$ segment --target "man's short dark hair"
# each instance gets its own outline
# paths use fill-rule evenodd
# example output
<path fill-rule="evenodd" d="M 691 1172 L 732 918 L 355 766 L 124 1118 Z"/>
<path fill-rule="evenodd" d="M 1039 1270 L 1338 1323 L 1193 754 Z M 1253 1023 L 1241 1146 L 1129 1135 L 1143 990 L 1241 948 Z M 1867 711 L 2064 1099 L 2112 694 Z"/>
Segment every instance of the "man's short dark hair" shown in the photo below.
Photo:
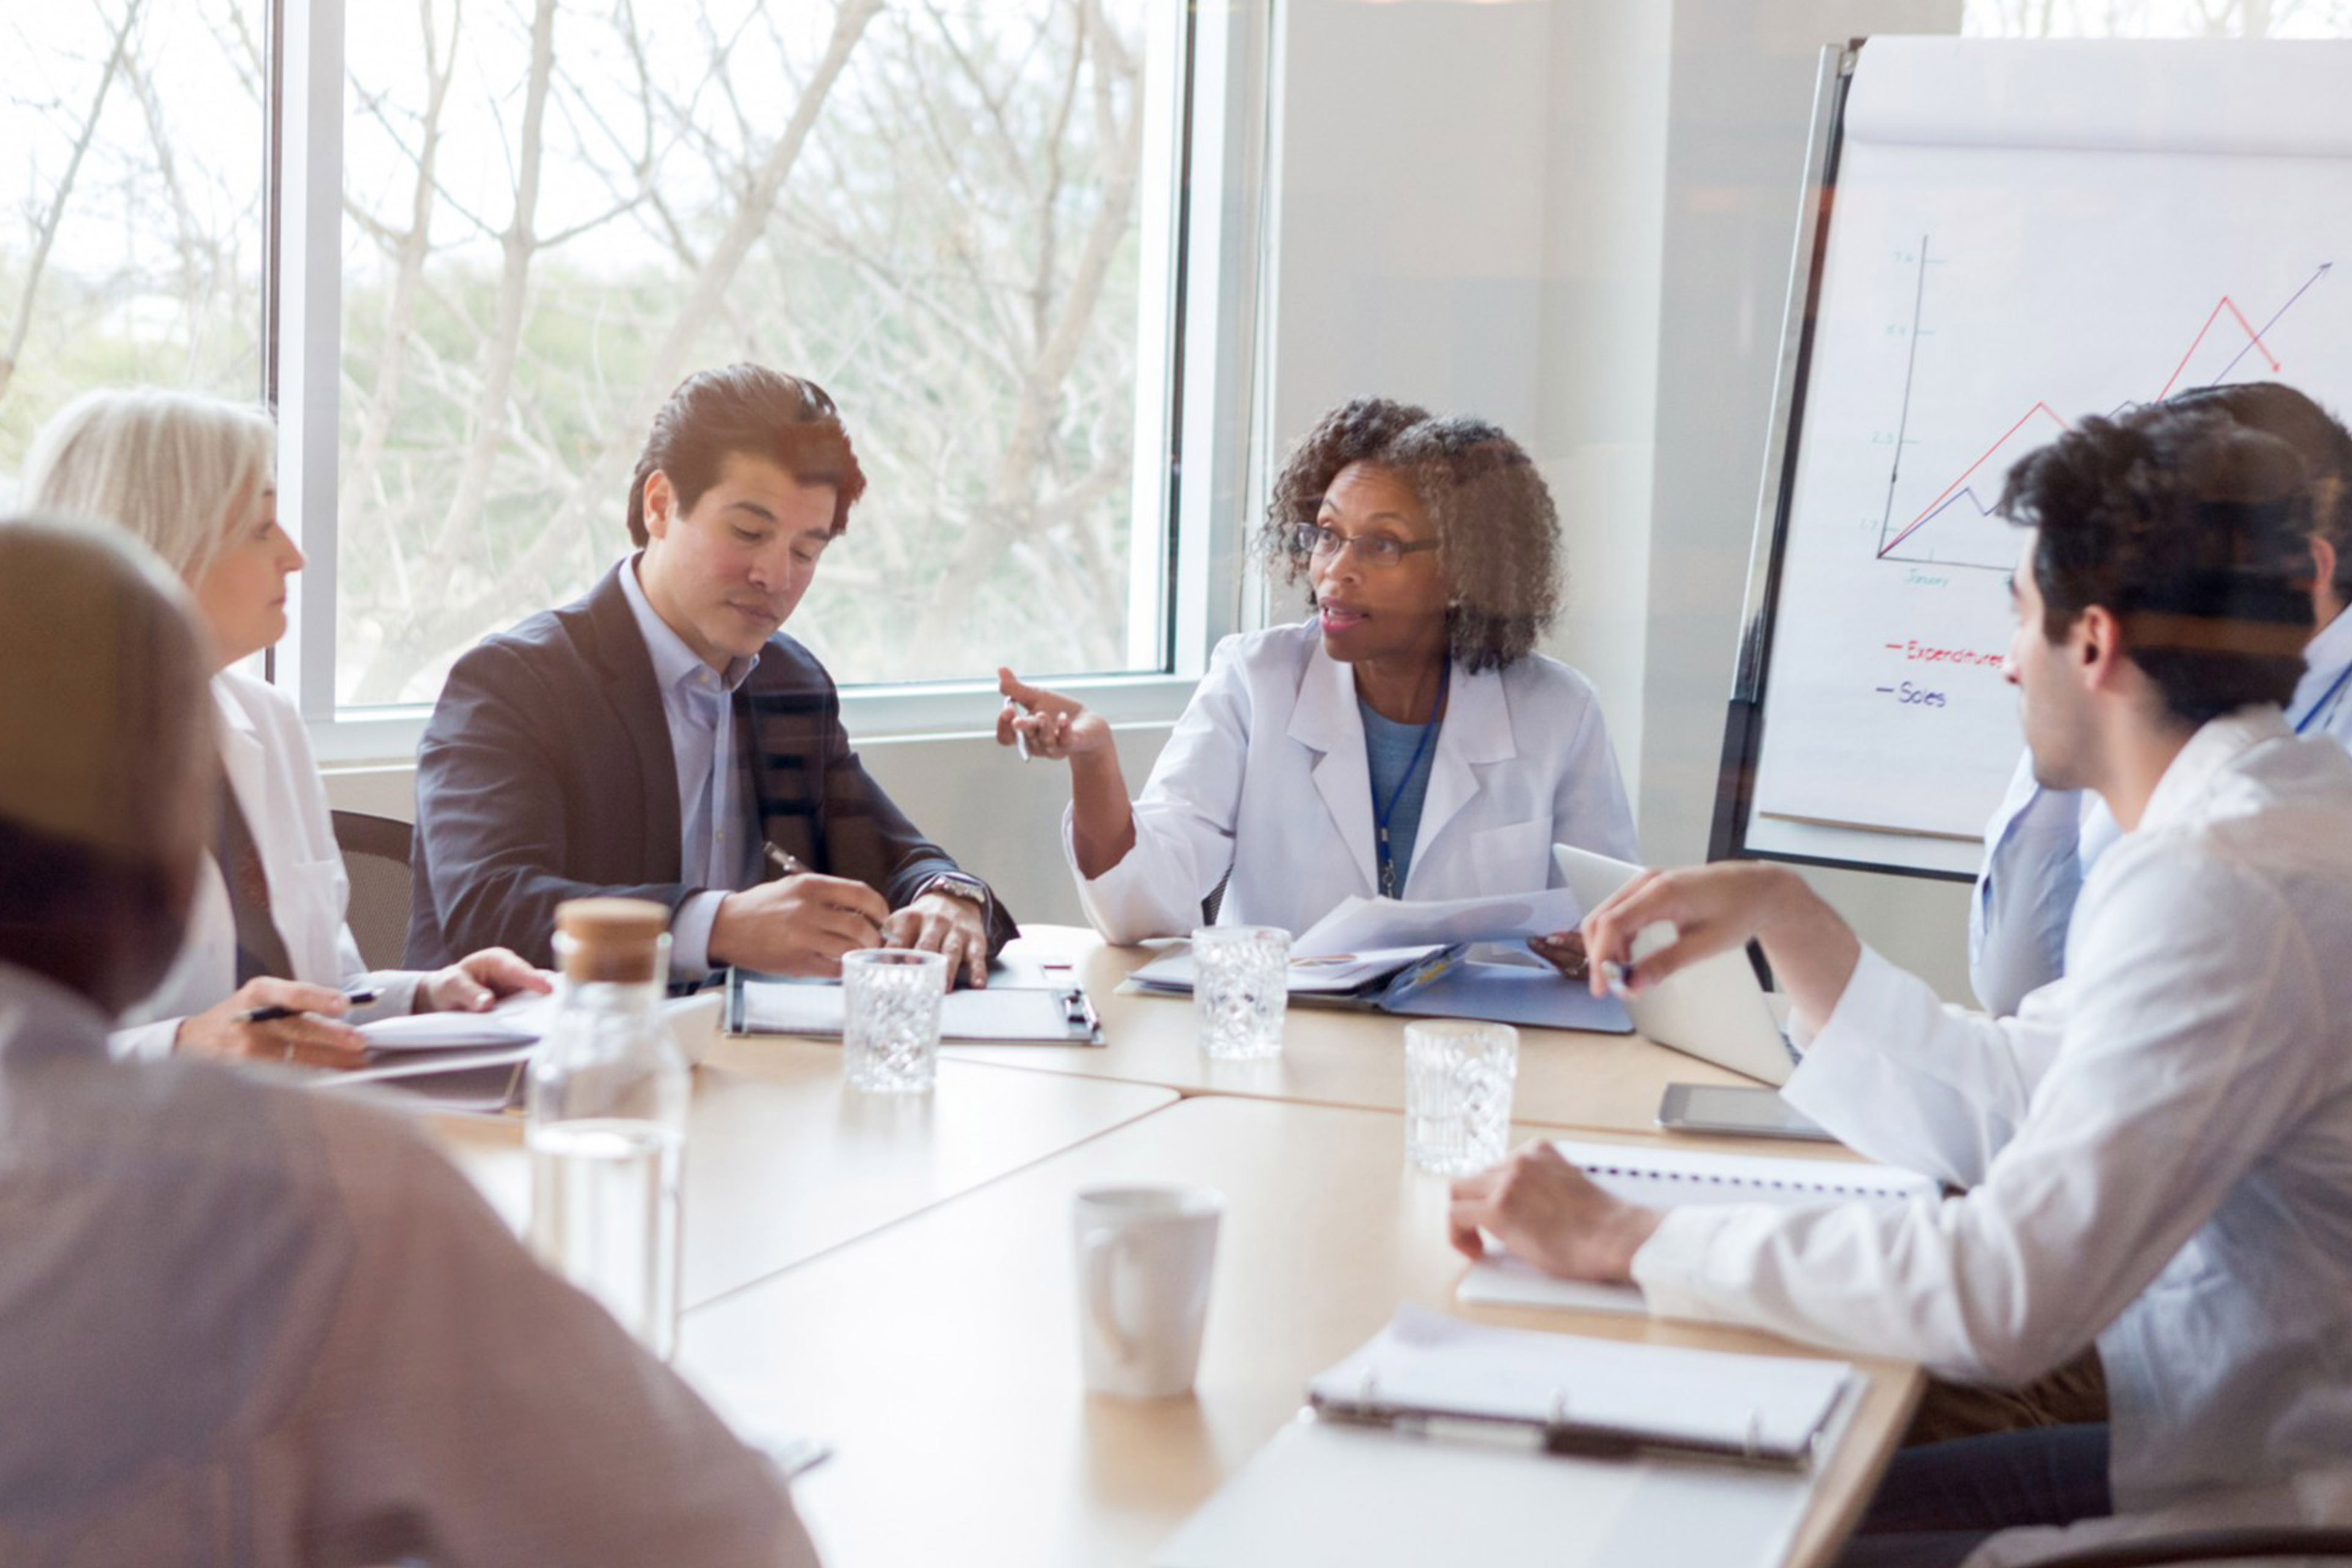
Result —
<path fill-rule="evenodd" d="M 804 486 L 830 485 L 835 493 L 832 534 L 845 532 L 850 507 L 863 496 L 866 481 L 832 398 L 814 383 L 745 362 L 719 369 L 698 372 L 683 382 L 657 411 L 635 472 L 628 500 L 627 523 L 632 541 L 641 548 L 649 542 L 644 518 L 644 493 L 648 476 L 657 468 L 667 476 L 682 509 L 691 509 L 718 479 L 726 456 L 736 453 L 774 463 Z"/>
<path fill-rule="evenodd" d="M 2032 570 L 2043 603 L 2043 635 L 2054 644 L 2094 605 L 2105 607 L 2119 622 L 2123 651 L 2157 684 L 2169 714 L 2192 727 L 2250 703 L 2285 703 L 2300 679 L 2312 623 L 2309 494 L 2305 463 L 2286 442 L 2238 424 L 2217 409 L 2153 405 L 2114 418 L 2094 417 L 2011 468 L 1999 510 L 2016 523 L 2039 530 Z"/>
<path fill-rule="evenodd" d="M 2192 388 L 2168 400 L 2170 406 L 2188 408 L 2217 408 L 2242 426 L 2275 437 L 2292 446 L 2306 466 L 2306 482 L 2312 493 L 2312 531 L 2330 543 L 2337 556 L 2331 585 L 2337 597 L 2352 602 L 2352 432 L 2313 398 L 2281 383 L 2263 381 Z"/>

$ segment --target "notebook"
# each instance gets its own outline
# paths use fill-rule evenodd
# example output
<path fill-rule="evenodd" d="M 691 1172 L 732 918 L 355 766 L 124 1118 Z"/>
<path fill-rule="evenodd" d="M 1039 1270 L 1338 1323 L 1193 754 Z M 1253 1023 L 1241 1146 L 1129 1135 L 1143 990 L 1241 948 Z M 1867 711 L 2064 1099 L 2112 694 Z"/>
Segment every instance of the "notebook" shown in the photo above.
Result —
<path fill-rule="evenodd" d="M 1152 1555 L 1159 1568 L 1286 1568 L 1304 1563 L 1346 1563 L 1352 1568 L 1541 1561 L 1549 1568 L 1611 1568 L 1624 1563 L 1732 1568 L 1783 1563 L 1811 1495 L 1811 1477 L 1850 1415 L 1858 1382 L 1845 1363 L 1738 1355 L 1486 1328 L 1405 1308 L 1376 1338 L 1310 1384 L 1310 1412 L 1285 1428 Z M 1363 1409 L 1369 1385 L 1372 1415 L 1340 1415 L 1350 1405 Z"/>
<path fill-rule="evenodd" d="M 988 987 L 950 991 L 942 1001 L 940 1039 L 951 1043 L 1103 1045 L 1099 1021 L 1082 987 L 1073 983 L 1024 984 L 993 972 Z M 728 1029 L 730 1033 L 839 1038 L 845 1028 L 845 1003 L 840 982 L 790 979 L 753 974 L 739 969 L 730 971 L 727 992 Z"/>
<path fill-rule="evenodd" d="M 1849 1162 L 1737 1154 L 1556 1140 L 1553 1146 L 1603 1190 L 1627 1201 L 1662 1209 L 1697 1204 L 1772 1204 L 1794 1207 L 1862 1201 L 1898 1205 L 1938 1199 L 1941 1190 L 1932 1179 L 1892 1167 Z M 1456 1289 L 1457 1300 L 1469 1304 L 1643 1313 L 1647 1309 L 1634 1287 L 1559 1280 L 1499 1249 L 1470 1268 Z"/>

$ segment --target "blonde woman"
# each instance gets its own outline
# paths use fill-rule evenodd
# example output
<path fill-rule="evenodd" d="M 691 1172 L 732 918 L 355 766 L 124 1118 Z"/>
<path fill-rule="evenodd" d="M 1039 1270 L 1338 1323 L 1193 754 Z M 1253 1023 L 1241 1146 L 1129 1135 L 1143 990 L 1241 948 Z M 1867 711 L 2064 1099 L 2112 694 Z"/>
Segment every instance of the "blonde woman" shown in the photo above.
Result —
<path fill-rule="evenodd" d="M 284 636 L 288 583 L 304 557 L 277 521 L 273 423 L 263 411 L 170 391 L 138 389 L 92 392 L 62 409 L 36 437 L 23 476 L 23 510 L 116 522 L 152 549 L 190 588 L 212 649 L 212 683 L 225 784 L 213 847 L 182 952 L 158 991 L 131 1011 L 111 1041 L 117 1054 L 158 1058 L 174 1051 L 346 1068 L 363 1058 L 356 1022 L 400 1012 L 487 1008 L 500 994 L 548 989 L 546 978 L 504 949 L 485 950 L 437 972 L 368 972 L 344 919 L 349 889 L 320 780 L 297 709 L 285 694 L 234 668 Z M 284 1017 L 252 1019 L 256 1009 L 285 1010 Z"/>

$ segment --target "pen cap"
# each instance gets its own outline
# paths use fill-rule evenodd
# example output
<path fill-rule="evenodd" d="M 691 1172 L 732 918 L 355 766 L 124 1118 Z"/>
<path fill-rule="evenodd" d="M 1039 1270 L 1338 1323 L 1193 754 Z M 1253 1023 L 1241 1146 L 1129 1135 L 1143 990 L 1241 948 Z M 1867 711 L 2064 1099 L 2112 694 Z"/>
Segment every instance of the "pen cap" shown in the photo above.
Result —
<path fill-rule="evenodd" d="M 664 973 L 669 912 L 665 906 L 646 900 L 615 898 L 589 898 L 561 902 L 556 912 L 558 961 L 566 978 L 575 984 L 604 983 L 640 984 L 660 981 Z"/>

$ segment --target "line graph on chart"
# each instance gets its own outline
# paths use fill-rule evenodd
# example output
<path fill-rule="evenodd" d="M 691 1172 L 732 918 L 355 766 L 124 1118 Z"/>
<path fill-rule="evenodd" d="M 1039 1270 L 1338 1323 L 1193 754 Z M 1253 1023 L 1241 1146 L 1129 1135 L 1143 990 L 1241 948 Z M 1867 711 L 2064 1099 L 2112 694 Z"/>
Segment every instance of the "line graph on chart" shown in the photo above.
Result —
<path fill-rule="evenodd" d="M 1994 512 L 2008 468 L 2028 452 L 2072 428 L 2071 420 L 2044 395 L 2021 395 L 2020 413 L 1958 473 L 1922 498 L 1923 486 L 1906 485 L 1906 459 L 1921 442 L 1912 430 L 1922 340 L 1935 336 L 1930 308 L 1934 270 L 1955 258 L 1936 252 L 1933 234 L 1923 235 L 1912 262 L 1916 267 L 1904 383 L 1875 550 L 1878 562 L 2007 573 L 2015 560 L 2016 535 Z M 2321 261 L 2259 321 L 2231 291 L 2220 294 L 2159 384 L 2145 391 L 2129 391 L 2107 408 L 2113 414 L 2144 399 L 2158 401 L 2180 388 L 2278 376 L 2288 368 L 2275 332 L 2307 295 L 2330 279 L 2333 262 Z"/>

